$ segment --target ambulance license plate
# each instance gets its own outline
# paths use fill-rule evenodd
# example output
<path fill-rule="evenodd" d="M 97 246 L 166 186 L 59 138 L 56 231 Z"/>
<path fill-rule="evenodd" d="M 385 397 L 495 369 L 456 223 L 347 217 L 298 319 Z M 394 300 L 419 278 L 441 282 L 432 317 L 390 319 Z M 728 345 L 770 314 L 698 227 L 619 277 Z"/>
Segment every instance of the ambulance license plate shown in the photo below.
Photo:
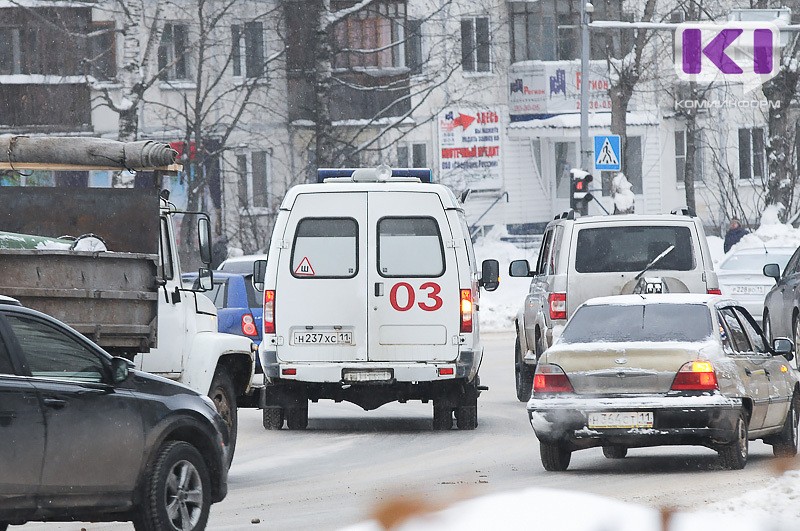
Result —
<path fill-rule="evenodd" d="M 391 380 L 393 376 L 391 370 L 344 370 L 343 373 L 342 378 L 344 382 L 366 382 L 387 381 Z"/>
<path fill-rule="evenodd" d="M 345 332 L 328 331 L 324 332 L 316 332 L 294 331 L 292 343 L 295 345 L 332 345 L 353 344 L 352 332 L 349 331 Z"/>

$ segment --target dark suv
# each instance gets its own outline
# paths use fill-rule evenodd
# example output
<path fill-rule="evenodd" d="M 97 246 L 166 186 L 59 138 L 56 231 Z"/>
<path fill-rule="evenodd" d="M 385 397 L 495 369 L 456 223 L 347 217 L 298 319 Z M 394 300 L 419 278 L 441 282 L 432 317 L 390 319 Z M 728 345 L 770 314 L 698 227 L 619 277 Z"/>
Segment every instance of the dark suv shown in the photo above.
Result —
<path fill-rule="evenodd" d="M 205 529 L 211 504 L 222 500 L 227 492 L 228 432 L 211 400 L 178 383 L 132 369 L 127 359 L 114 358 L 68 326 L 44 314 L 23 307 L 8 297 L 0 297 L 0 516 L 0 530 L 32 520 L 133 521 L 136 530 Z"/>

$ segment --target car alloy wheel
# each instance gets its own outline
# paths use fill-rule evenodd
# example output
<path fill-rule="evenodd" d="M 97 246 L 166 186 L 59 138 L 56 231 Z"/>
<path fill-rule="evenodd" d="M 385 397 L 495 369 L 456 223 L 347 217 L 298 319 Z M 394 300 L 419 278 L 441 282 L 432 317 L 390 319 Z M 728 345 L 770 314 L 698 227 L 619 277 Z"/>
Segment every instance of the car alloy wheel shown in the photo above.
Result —
<path fill-rule="evenodd" d="M 736 423 L 735 430 L 736 439 L 732 442 L 721 447 L 718 451 L 725 469 L 738 470 L 745 468 L 749 452 L 748 427 L 748 419 L 746 411 L 741 410 Z"/>

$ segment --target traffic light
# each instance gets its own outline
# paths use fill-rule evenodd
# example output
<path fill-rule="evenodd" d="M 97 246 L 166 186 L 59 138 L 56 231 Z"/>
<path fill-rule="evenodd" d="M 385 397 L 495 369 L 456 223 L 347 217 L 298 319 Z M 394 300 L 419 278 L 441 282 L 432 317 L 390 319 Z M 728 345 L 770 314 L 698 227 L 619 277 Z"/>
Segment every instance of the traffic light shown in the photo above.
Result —
<path fill-rule="evenodd" d="M 594 198 L 589 191 L 590 184 L 593 180 L 593 176 L 584 171 L 577 169 L 572 169 L 571 172 L 570 208 L 579 212 L 585 216 L 588 212 L 588 203 Z"/>

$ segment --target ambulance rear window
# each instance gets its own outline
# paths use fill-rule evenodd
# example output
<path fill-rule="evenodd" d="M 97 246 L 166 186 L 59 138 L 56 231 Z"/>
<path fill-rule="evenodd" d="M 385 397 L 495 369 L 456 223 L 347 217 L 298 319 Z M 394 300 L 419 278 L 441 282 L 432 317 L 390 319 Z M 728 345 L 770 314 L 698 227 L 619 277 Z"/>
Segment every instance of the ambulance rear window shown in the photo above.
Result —
<path fill-rule="evenodd" d="M 300 221 L 296 230 L 291 262 L 292 273 L 295 278 L 353 278 L 358 272 L 358 226 L 353 218 L 305 218 Z"/>
<path fill-rule="evenodd" d="M 381 276 L 388 277 L 437 277 L 442 275 L 445 269 L 443 245 L 438 225 L 435 219 L 427 217 L 404 218 L 396 217 L 385 217 L 378 222 L 378 270 Z"/>

